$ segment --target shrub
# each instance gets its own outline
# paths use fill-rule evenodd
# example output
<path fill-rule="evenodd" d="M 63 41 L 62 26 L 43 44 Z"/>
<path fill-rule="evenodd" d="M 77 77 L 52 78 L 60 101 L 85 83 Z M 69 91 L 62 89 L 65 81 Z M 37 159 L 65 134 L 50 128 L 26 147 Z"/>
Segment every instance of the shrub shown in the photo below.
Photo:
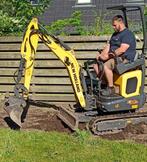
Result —
<path fill-rule="evenodd" d="M 51 23 L 51 25 L 45 27 L 50 31 L 48 32 L 51 32 L 52 34 L 63 35 L 76 34 L 80 34 L 82 29 L 83 29 L 82 26 L 81 16 L 81 12 L 80 11 L 77 11 L 73 12 L 73 13 L 70 18 L 62 19 L 63 20 L 58 20 L 54 22 Z"/>
<path fill-rule="evenodd" d="M 28 0 L 4 0 L 0 2 L 0 27 L 1 31 L 0 34 L 3 35 L 12 33 L 14 34 L 15 32 L 20 33 L 18 32 L 24 31 L 24 29 L 28 21 L 33 17 L 39 15 L 44 12 L 45 8 L 50 4 L 48 3 L 52 0 L 40 0 L 38 5 L 33 6 Z"/>
<path fill-rule="evenodd" d="M 17 32 L 20 27 L 21 30 L 22 26 L 19 19 L 12 17 L 8 16 L 8 14 L 3 12 L 4 11 L 0 11 L 0 35 L 9 33 L 13 33 Z"/>

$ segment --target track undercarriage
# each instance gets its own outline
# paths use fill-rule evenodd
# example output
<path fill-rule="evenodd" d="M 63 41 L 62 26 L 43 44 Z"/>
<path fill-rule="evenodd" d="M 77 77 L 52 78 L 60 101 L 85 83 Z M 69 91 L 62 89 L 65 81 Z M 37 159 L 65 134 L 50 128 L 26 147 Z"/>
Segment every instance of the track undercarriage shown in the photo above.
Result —
<path fill-rule="evenodd" d="M 125 128 L 130 124 L 136 124 L 143 123 L 147 124 L 147 111 L 138 110 L 135 112 L 130 112 L 132 111 L 127 112 L 123 112 L 115 114 L 111 114 L 99 115 L 97 111 L 87 112 L 75 112 L 70 110 L 66 108 L 61 107 L 59 108 L 59 112 L 57 115 L 59 118 L 73 130 L 80 129 L 86 129 L 90 130 L 93 134 L 98 135 L 100 135 L 112 133 L 116 133 L 123 130 Z"/>

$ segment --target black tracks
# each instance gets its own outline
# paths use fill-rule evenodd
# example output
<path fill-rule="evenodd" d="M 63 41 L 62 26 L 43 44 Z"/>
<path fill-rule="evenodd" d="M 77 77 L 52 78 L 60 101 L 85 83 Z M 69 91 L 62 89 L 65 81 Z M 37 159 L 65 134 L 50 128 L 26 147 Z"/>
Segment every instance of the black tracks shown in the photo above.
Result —
<path fill-rule="evenodd" d="M 98 116 L 92 119 L 89 123 L 89 127 L 93 134 L 94 133 L 95 135 L 99 135 L 113 133 L 120 131 L 121 131 L 130 124 L 137 124 L 142 122 L 147 123 L 147 112 L 136 112 L 134 113 L 117 114 L 113 115 Z"/>

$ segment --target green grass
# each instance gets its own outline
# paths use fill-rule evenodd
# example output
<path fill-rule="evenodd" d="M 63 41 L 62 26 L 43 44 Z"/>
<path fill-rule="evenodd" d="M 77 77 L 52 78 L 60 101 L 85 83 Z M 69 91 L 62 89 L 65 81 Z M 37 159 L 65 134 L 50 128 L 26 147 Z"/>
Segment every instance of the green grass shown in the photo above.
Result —
<path fill-rule="evenodd" d="M 122 142 L 118 141 L 112 141 L 104 140 L 100 138 L 96 138 L 92 136 L 88 133 L 79 131 L 74 135 L 70 135 L 62 133 L 52 132 L 30 131 L 15 131 L 7 129 L 0 129 L 0 162 L 147 162 L 147 147 L 144 145 L 126 141 Z"/>

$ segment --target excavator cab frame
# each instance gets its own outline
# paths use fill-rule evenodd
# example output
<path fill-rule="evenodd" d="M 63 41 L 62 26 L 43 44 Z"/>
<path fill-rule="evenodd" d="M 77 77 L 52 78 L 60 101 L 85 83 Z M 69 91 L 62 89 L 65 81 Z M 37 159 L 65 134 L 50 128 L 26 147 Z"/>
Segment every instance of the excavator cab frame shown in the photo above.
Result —
<path fill-rule="evenodd" d="M 14 88 L 14 96 L 7 97 L 4 102 L 4 108 L 8 113 L 10 117 L 17 125 L 21 127 L 21 117 L 24 107 L 25 107 L 29 97 L 29 92 L 34 63 L 36 50 L 37 50 L 38 42 L 39 39 L 58 57 L 65 66 L 68 72 L 77 102 L 72 110 L 69 110 L 61 106 L 59 109 L 58 117 L 64 122 L 73 130 L 75 130 L 80 127 L 80 124 L 84 125 L 92 130 L 95 134 L 99 134 L 100 132 L 104 132 L 123 129 L 122 128 L 126 127 L 127 123 L 131 121 L 135 123 L 142 121 L 147 122 L 147 114 L 137 114 L 134 116 L 126 113 L 133 111 L 140 108 L 144 105 L 145 101 L 144 85 L 145 71 L 145 62 L 144 55 L 146 52 L 146 32 L 145 23 L 143 15 L 143 7 L 137 6 L 121 6 L 123 5 L 109 8 L 115 10 L 121 10 L 125 17 L 126 26 L 128 26 L 126 15 L 126 12 L 133 10 L 139 10 L 141 15 L 143 27 L 144 43 L 143 48 L 143 52 L 139 58 L 137 58 L 138 62 L 136 61 L 132 66 L 128 65 L 130 69 L 126 68 L 122 73 L 121 69 L 124 69 L 124 65 L 120 69 L 120 73 L 115 80 L 116 84 L 120 86 L 122 93 L 112 96 L 104 96 L 100 93 L 103 89 L 101 85 L 101 80 L 96 78 L 93 72 L 90 67 L 96 60 L 90 60 L 84 63 L 84 67 L 81 67 L 77 61 L 74 55 L 74 51 L 69 47 L 61 40 L 55 36 L 50 34 L 39 24 L 37 19 L 35 18 L 32 19 L 27 28 L 24 36 L 21 48 L 21 58 L 16 84 Z M 20 83 L 23 76 L 23 70 L 24 72 L 24 83 Z M 118 113 L 126 112 L 125 114 L 121 115 Z M 136 77 L 136 73 L 138 73 L 138 77 Z M 84 72 L 87 73 L 86 77 Z M 114 116 L 111 114 L 115 114 Z"/>

